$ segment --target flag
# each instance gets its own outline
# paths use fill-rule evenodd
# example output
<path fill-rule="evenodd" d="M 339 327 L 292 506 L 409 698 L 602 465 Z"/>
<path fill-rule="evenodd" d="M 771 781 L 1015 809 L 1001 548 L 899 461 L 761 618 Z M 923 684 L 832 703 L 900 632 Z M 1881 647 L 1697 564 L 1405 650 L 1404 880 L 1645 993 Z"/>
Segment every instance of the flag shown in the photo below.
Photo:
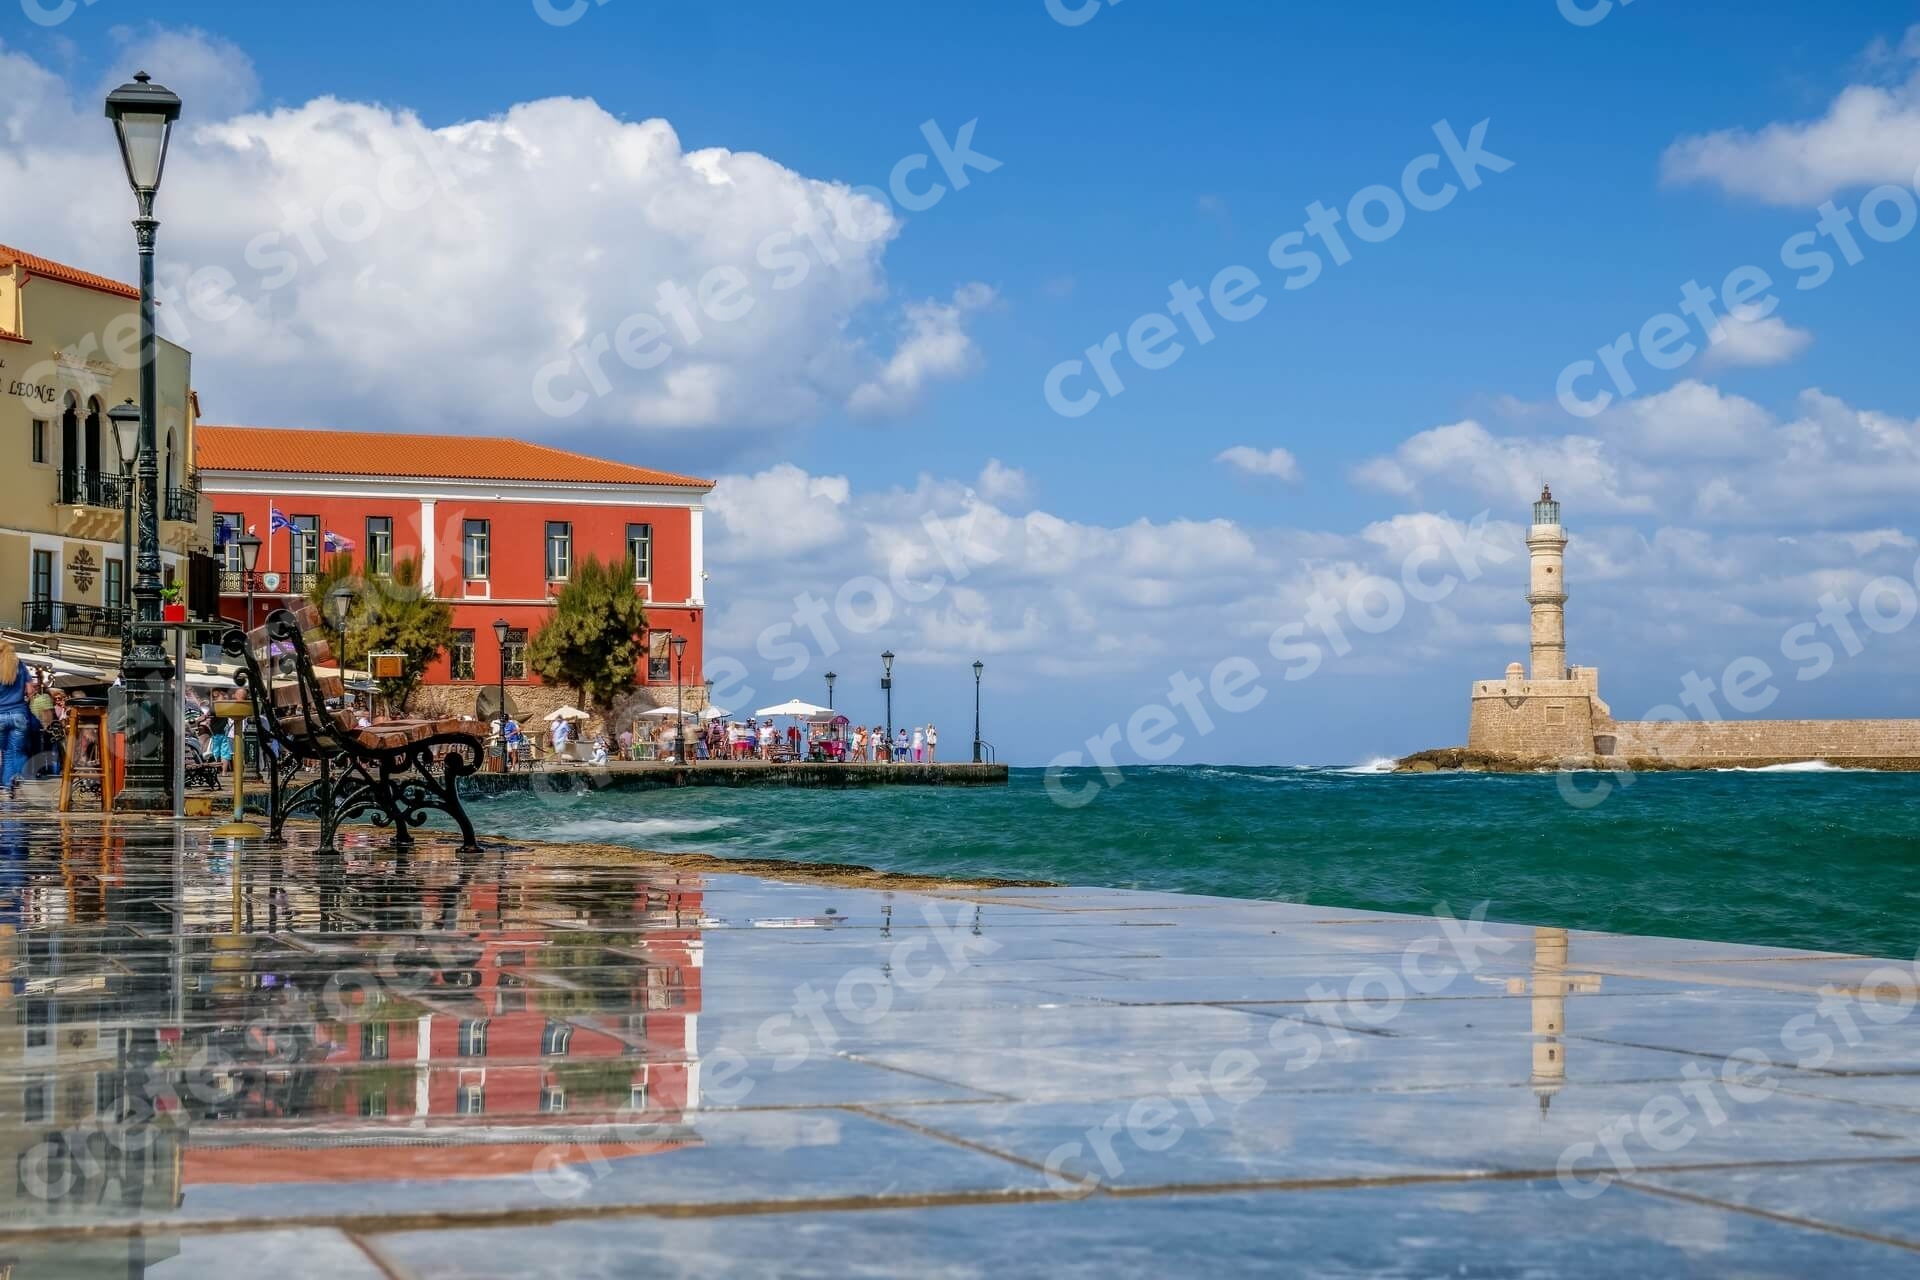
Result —
<path fill-rule="evenodd" d="M 355 542 L 344 535 L 328 530 L 323 534 L 323 544 L 325 551 L 330 553 L 349 552 L 356 548 Z"/>
<path fill-rule="evenodd" d="M 270 534 L 284 530 L 291 532 L 294 528 L 293 522 L 284 514 L 279 512 L 276 507 L 270 505 Z"/>
<path fill-rule="evenodd" d="M 216 515 L 214 523 L 214 551 L 223 550 L 236 534 L 224 516 Z"/>

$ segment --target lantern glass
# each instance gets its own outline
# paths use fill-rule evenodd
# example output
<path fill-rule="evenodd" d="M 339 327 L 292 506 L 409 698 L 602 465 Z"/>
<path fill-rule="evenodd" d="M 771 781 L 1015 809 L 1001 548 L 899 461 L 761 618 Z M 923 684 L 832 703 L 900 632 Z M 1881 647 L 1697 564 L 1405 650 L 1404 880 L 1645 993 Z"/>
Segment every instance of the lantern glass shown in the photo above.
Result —
<path fill-rule="evenodd" d="M 114 433 L 120 466 L 124 473 L 130 473 L 138 460 L 139 448 L 139 431 L 141 416 L 139 408 L 130 400 L 109 410 L 108 415 Z"/>
<path fill-rule="evenodd" d="M 242 567 L 246 573 L 252 574 L 257 566 L 262 540 L 251 534 L 246 534 L 235 541 L 239 548 Z"/>

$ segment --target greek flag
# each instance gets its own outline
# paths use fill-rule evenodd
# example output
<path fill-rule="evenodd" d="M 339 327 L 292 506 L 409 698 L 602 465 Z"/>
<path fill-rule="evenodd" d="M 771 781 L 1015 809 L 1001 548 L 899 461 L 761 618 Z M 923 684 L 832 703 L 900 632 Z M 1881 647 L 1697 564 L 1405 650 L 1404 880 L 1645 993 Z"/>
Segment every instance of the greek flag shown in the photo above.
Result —
<path fill-rule="evenodd" d="M 356 546 L 355 542 L 343 535 L 327 530 L 323 536 L 323 544 L 325 551 L 330 553 L 347 552 L 354 550 Z"/>
<path fill-rule="evenodd" d="M 289 517 L 278 511 L 276 507 L 270 505 L 270 535 L 283 530 L 292 531 L 295 527 Z"/>

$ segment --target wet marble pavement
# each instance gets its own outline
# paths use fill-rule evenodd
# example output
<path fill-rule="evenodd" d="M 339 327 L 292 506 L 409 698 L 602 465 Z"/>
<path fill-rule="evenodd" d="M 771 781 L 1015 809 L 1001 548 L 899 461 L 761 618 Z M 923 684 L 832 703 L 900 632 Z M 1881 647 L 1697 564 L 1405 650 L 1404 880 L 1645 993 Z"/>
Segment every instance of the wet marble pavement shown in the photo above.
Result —
<path fill-rule="evenodd" d="M 16 1173 L 0 1194 L 0 1276 L 811 1276 L 1226 1273 L 1423 1276 L 1920 1274 L 1920 1030 L 1914 962 L 1483 923 L 1457 902 L 1424 917 L 1094 889 L 887 891 L 706 874 L 549 848 L 493 847 L 475 859 L 429 844 L 400 859 L 379 837 L 354 835 L 338 857 L 301 847 L 237 851 L 194 827 L 0 817 L 0 1135 Z"/>

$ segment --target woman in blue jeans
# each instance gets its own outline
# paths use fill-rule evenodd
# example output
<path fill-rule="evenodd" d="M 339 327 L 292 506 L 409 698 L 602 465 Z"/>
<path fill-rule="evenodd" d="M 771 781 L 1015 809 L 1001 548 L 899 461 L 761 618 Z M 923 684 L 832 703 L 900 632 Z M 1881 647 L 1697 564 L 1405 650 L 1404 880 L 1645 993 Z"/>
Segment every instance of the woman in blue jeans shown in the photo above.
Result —
<path fill-rule="evenodd" d="M 32 717 L 26 696 L 27 670 L 11 644 L 0 638 L 0 799 L 10 799 L 14 781 L 25 773 L 30 758 Z"/>

